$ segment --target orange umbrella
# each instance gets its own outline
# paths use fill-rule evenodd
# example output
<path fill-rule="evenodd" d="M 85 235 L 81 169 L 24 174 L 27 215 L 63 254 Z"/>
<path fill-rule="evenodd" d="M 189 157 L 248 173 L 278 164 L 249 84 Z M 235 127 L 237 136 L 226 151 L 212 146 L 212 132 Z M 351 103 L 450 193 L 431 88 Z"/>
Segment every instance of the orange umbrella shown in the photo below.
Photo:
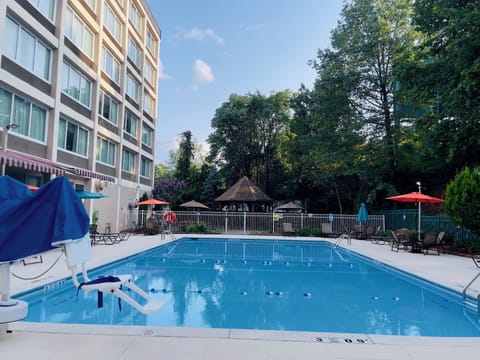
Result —
<path fill-rule="evenodd" d="M 140 202 L 138 202 L 137 205 L 167 205 L 171 203 L 155 199 L 150 199 Z"/>

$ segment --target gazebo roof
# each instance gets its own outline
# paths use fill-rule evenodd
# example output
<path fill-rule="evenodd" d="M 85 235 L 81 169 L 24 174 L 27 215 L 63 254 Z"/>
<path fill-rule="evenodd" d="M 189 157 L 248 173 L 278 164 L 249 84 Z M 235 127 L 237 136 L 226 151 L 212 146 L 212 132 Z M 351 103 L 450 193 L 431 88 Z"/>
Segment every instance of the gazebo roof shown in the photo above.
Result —
<path fill-rule="evenodd" d="M 268 196 L 258 187 L 251 182 L 248 177 L 244 176 L 231 187 L 221 195 L 214 200 L 217 202 L 245 202 L 249 203 L 256 202 L 272 202 L 273 200 Z"/>

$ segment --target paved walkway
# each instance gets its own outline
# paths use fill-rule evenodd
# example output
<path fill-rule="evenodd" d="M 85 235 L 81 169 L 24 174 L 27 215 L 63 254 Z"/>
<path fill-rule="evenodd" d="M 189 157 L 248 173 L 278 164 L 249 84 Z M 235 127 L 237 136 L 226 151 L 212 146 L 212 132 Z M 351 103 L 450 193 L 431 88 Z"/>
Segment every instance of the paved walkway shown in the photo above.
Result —
<path fill-rule="evenodd" d="M 0 338 L 1 359 L 30 358 L 37 360 L 67 359 L 71 360 L 100 359 L 145 359 L 161 357 L 165 359 L 257 359 L 261 360 L 280 359 L 420 359 L 431 358 L 442 359 L 477 358 L 480 351 L 480 338 L 439 338 L 315 333 L 310 332 L 259 331 L 224 329 L 206 329 L 118 326 L 71 325 L 17 322 L 9 325 L 12 333 Z M 340 243 L 346 248 L 459 291 L 478 273 L 471 259 L 451 255 L 427 256 L 405 252 L 392 252 L 387 245 L 376 245 L 367 241 L 353 240 L 352 244 Z M 43 264 L 24 265 L 20 263 L 12 265 L 11 271 L 17 276 L 32 280 L 11 279 L 12 293 L 18 293 L 69 276 L 62 253 L 56 250 L 43 255 Z M 159 236 L 133 236 L 128 241 L 113 245 L 94 246 L 94 257 L 91 263 L 92 267 L 156 246 L 166 241 Z M 480 294 L 480 284 L 475 284 L 471 294 Z M 56 262 L 45 275 L 37 277 Z"/>

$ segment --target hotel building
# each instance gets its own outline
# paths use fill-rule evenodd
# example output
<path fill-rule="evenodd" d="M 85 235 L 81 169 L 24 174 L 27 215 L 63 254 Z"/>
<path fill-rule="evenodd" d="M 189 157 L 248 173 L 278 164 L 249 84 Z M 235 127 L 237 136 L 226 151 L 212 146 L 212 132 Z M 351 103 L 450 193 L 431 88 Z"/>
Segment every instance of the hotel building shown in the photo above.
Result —
<path fill-rule="evenodd" d="M 100 228 L 109 224 L 113 232 L 130 227 L 128 215 L 140 195 L 152 190 L 154 178 L 154 162 L 159 54 L 161 32 L 145 0 L 1 0 L 0 5 L 0 127 L 2 131 L 0 157 L 1 172 L 29 185 L 40 186 L 55 176 L 66 175 L 76 189 L 91 192 L 100 192 L 107 197 L 100 199 L 84 199 L 84 203 L 90 215 L 98 214 Z"/>

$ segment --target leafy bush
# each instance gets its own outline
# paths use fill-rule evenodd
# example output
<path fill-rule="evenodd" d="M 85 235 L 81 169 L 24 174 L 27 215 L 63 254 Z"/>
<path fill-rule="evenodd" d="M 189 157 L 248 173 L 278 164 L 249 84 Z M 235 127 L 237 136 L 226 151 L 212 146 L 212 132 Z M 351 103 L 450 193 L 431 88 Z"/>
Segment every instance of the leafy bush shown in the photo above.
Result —
<path fill-rule="evenodd" d="M 454 224 L 461 226 L 476 232 L 480 234 L 480 168 L 468 169 L 470 168 L 465 168 L 447 185 L 446 192 L 446 196 L 445 209 Z"/>
<path fill-rule="evenodd" d="M 314 228 L 312 231 L 312 235 L 315 237 L 320 237 L 322 236 L 322 232 L 321 229 Z"/>
<path fill-rule="evenodd" d="M 306 228 L 299 229 L 297 232 L 299 236 L 310 236 L 312 232 L 313 231 L 309 228 L 305 227 Z"/>
<path fill-rule="evenodd" d="M 195 223 L 197 224 L 192 224 L 187 226 L 186 228 L 186 232 L 191 233 L 208 233 L 208 227 L 206 223 Z"/>

